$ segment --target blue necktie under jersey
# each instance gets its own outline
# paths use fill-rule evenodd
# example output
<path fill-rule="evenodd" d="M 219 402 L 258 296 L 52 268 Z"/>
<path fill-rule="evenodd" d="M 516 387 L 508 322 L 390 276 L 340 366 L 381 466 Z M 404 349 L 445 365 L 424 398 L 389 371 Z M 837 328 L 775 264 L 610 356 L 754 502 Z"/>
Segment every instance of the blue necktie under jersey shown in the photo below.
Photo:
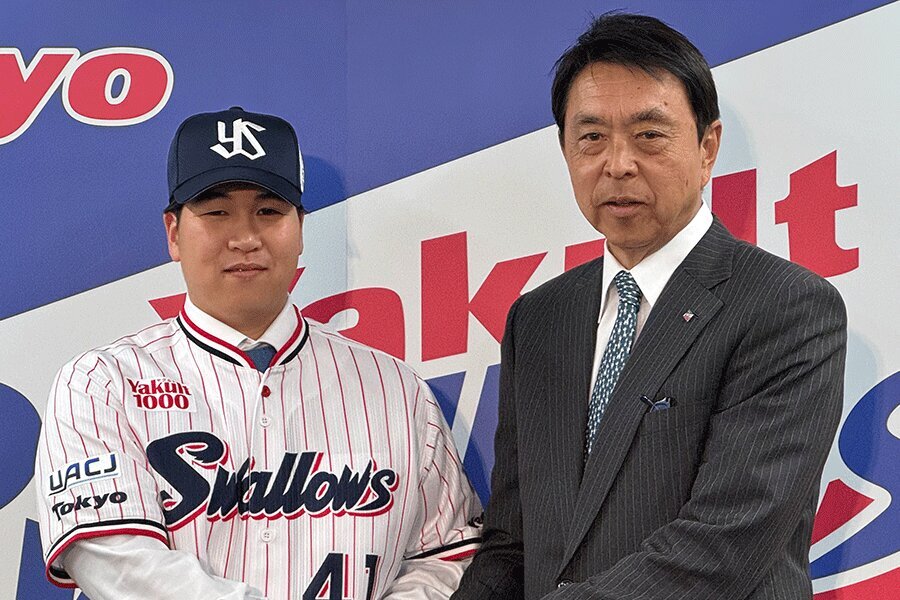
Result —
<path fill-rule="evenodd" d="M 268 344 L 263 344 L 252 349 L 244 351 L 251 359 L 254 365 L 260 372 L 264 372 L 269 366 L 276 352 L 275 348 Z"/>

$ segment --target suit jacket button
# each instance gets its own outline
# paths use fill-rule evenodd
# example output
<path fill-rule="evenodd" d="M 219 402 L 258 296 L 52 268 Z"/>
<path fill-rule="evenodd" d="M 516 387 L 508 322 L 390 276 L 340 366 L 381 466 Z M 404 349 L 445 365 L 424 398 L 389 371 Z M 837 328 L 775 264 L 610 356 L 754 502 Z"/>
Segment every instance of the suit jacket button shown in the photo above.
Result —
<path fill-rule="evenodd" d="M 573 581 L 568 579 L 564 579 L 558 582 L 557 588 L 563 588 L 573 583 Z"/>

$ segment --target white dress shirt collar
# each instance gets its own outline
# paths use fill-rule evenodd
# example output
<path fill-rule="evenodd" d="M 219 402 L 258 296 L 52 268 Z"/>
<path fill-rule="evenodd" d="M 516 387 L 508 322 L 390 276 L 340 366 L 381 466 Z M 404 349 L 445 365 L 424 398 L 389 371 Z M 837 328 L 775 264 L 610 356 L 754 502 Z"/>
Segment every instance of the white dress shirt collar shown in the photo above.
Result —
<path fill-rule="evenodd" d="M 701 202 L 701 207 L 693 219 L 663 247 L 646 257 L 630 270 L 624 268 L 607 247 L 603 264 L 601 305 L 598 322 L 603 313 L 615 275 L 624 270 L 629 271 L 634 278 L 651 310 L 674 272 L 709 229 L 713 222 L 712 213 L 705 203 Z"/>
<path fill-rule="evenodd" d="M 243 350 L 251 349 L 263 343 L 267 343 L 277 350 L 286 345 L 297 328 L 297 318 L 292 303 L 286 300 L 285 305 L 272 323 L 258 340 L 254 340 L 204 312 L 193 304 L 188 295 L 185 299 L 184 311 L 188 318 L 201 329 L 229 344 Z"/>

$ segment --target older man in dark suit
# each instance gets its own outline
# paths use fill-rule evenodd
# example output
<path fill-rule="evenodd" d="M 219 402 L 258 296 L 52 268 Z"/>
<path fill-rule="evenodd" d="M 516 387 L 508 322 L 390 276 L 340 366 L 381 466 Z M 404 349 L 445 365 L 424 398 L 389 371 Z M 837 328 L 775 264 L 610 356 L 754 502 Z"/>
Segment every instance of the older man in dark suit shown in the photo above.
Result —
<path fill-rule="evenodd" d="M 841 413 L 846 334 L 845 308 L 836 290 L 815 274 L 734 238 L 701 201 L 701 191 L 711 177 L 722 133 L 714 84 L 706 60 L 685 37 L 654 18 L 611 13 L 598 18 L 558 62 L 552 104 L 577 203 L 586 219 L 606 238 L 606 256 L 568 272 L 520 298 L 510 310 L 504 341 L 495 464 L 482 546 L 454 599 L 810 599 L 808 552 L 820 477 Z"/>

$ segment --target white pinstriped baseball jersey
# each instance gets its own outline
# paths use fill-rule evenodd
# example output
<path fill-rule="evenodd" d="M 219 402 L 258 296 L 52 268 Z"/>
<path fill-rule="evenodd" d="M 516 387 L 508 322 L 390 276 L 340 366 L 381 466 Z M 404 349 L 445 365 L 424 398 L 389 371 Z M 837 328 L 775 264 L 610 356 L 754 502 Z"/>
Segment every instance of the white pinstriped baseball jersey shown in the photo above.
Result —
<path fill-rule="evenodd" d="M 296 329 L 263 374 L 255 369 L 247 354 L 197 327 L 186 313 L 77 358 L 61 369 L 51 392 L 37 456 L 41 532 L 50 581 L 63 586 L 75 586 L 58 559 L 67 546 L 79 539 L 123 533 L 156 537 L 174 548 L 195 554 L 211 574 L 248 583 L 270 598 L 379 598 L 398 574 L 403 560 L 409 569 L 424 559 L 456 560 L 471 555 L 479 544 L 479 530 L 470 523 L 481 508 L 462 470 L 449 430 L 427 385 L 400 361 L 306 321 L 295 307 Z"/>

